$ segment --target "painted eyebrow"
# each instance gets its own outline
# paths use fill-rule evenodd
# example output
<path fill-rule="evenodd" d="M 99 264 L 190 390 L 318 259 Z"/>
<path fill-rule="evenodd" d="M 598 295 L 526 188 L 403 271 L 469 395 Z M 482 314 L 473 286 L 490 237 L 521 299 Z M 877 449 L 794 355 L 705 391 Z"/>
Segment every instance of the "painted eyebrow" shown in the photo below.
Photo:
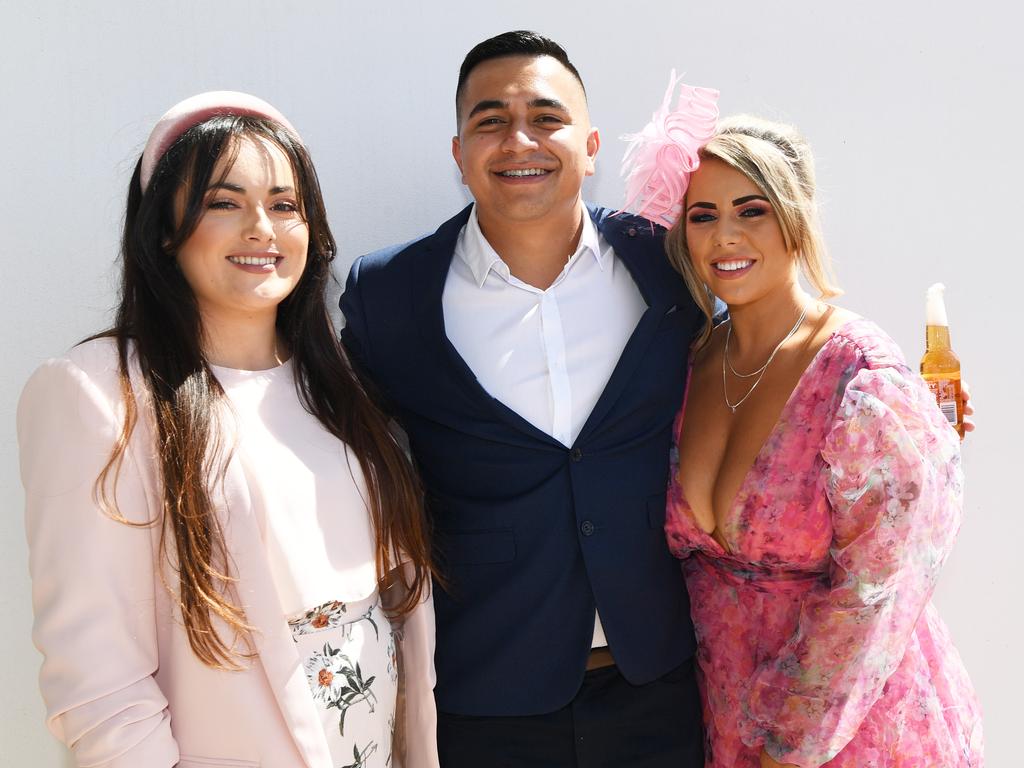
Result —
<path fill-rule="evenodd" d="M 714 203 L 702 201 L 697 201 L 688 206 L 686 210 L 688 211 L 696 207 L 706 208 L 714 210 L 717 210 L 717 207 Z"/>
<path fill-rule="evenodd" d="M 245 188 L 238 185 L 227 182 L 219 182 L 209 185 L 208 190 L 221 189 L 242 194 L 246 192 Z M 294 189 L 289 186 L 276 186 L 269 189 L 269 193 L 273 195 L 290 192 Z"/>
<path fill-rule="evenodd" d="M 471 118 L 479 112 L 498 109 L 509 109 L 509 103 L 505 101 L 494 99 L 479 101 L 469 113 L 468 118 Z M 539 98 L 528 102 L 528 108 L 545 108 L 554 109 L 568 113 L 569 111 L 565 104 L 556 99 L 550 98 Z"/>
<path fill-rule="evenodd" d="M 737 198 L 732 201 L 732 206 L 737 206 L 742 205 L 753 200 L 759 200 L 770 203 L 770 200 L 763 195 L 755 194 Z M 687 207 L 687 211 L 695 207 L 707 208 L 708 209 L 717 210 L 717 207 L 714 203 L 702 201 L 698 201 Z"/>

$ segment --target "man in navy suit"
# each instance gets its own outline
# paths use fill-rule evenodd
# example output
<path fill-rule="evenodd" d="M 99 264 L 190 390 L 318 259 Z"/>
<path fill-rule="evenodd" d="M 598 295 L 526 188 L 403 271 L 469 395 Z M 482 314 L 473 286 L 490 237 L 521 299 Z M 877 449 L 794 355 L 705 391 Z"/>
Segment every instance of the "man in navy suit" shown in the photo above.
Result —
<path fill-rule="evenodd" d="M 509 32 L 478 44 L 462 63 L 456 97 L 458 128 L 452 153 L 476 202 L 423 239 L 365 256 L 354 263 L 341 304 L 347 322 L 341 338 L 355 362 L 372 378 L 404 426 L 425 485 L 438 562 L 447 583 L 436 590 L 438 742 L 442 768 L 521 766 L 663 768 L 703 765 L 700 707 L 693 671 L 694 636 L 681 571 L 668 553 L 662 530 L 673 418 L 683 398 L 688 343 L 703 319 L 662 252 L 663 232 L 644 221 L 583 204 L 582 181 L 592 173 L 601 138 L 590 122 L 583 82 L 561 46 L 532 32 Z"/>

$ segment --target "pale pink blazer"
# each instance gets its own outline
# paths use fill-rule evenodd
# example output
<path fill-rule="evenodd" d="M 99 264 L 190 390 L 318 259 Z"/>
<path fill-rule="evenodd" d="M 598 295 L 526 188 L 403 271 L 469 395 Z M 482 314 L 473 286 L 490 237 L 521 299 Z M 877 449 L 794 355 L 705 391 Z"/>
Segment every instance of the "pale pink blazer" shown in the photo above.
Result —
<path fill-rule="evenodd" d="M 173 594 L 178 579 L 158 551 L 160 526 L 134 527 L 115 521 L 98 508 L 93 487 L 118 435 L 124 410 L 118 382 L 115 345 L 108 339 L 76 346 L 66 357 L 45 362 L 27 383 L 18 408 L 18 430 L 35 620 L 32 638 L 44 657 L 39 679 L 51 731 L 73 750 L 78 765 L 117 768 L 212 767 L 333 768 L 307 680 L 277 599 L 242 470 L 230 461 L 218 506 L 231 512 L 221 519 L 240 600 L 245 608 L 257 654 L 239 671 L 214 670 L 201 663 L 190 649 Z M 401 655 L 404 670 L 406 766 L 436 766 L 432 610 L 416 610 L 404 627 Z M 140 416 L 119 475 L 116 498 L 120 512 L 136 523 L 154 520 L 160 508 L 152 424 L 140 396 Z"/>

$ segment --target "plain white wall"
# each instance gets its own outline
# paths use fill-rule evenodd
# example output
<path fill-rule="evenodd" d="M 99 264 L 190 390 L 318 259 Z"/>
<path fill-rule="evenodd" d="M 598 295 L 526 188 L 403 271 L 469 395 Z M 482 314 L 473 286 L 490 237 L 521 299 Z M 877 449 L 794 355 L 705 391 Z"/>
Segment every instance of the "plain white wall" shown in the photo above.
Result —
<path fill-rule="evenodd" d="M 36 680 L 39 656 L 30 643 L 30 603 L 14 430 L 15 400 L 31 368 L 106 324 L 114 299 L 116 242 L 127 181 L 152 123 L 171 103 L 202 90 L 225 88 L 254 92 L 278 106 L 302 132 L 316 160 L 340 248 L 339 278 L 360 253 L 431 230 L 467 201 L 449 154 L 456 73 L 463 54 L 479 40 L 510 28 L 533 28 L 564 43 L 587 82 L 594 123 L 602 130 L 603 146 L 588 197 L 615 206 L 621 199 L 619 135 L 642 126 L 659 102 L 671 67 L 686 71 L 688 83 L 721 88 L 723 114 L 747 110 L 797 123 L 817 151 L 826 233 L 847 293 L 839 302 L 880 322 L 914 361 L 922 353 L 924 288 L 936 279 L 946 281 L 953 337 L 980 412 L 981 430 L 967 441 L 968 505 L 958 547 L 944 572 L 936 598 L 983 700 L 990 766 L 1020 765 L 1016 696 L 1024 687 L 1019 640 L 1023 631 L 1017 562 L 1024 532 L 1018 485 L 1022 364 L 1017 337 L 1021 240 L 1015 190 L 1020 181 L 1020 5 L 981 2 L 829 3 L 813 0 L 725 4 L 687 1 L 459 3 L 243 2 L 0 2 L 0 203 L 3 251 L 0 310 L 6 332 L 0 395 L 3 430 L 0 484 L 7 502 L 0 523 L 0 611 L 7 629 L 0 634 L 0 766 L 70 764 L 45 729 Z"/>

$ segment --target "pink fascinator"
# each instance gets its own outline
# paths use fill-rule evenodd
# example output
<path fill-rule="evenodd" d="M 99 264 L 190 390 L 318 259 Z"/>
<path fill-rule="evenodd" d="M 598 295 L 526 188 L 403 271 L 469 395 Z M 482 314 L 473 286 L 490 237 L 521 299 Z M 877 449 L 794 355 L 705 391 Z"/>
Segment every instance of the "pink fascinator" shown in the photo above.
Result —
<path fill-rule="evenodd" d="M 713 137 L 719 113 L 717 103 L 719 92 L 713 89 L 682 85 L 673 68 L 662 105 L 641 132 L 623 136 L 630 143 L 623 158 L 622 173 L 626 178 L 626 200 L 624 207 L 657 224 L 671 227 L 679 215 L 691 173 L 699 166 L 698 150 Z M 670 109 L 671 99 L 678 85 L 680 97 L 674 110 Z"/>
<path fill-rule="evenodd" d="M 192 96 L 175 105 L 162 116 L 153 129 L 146 144 L 142 157 L 140 176 L 141 188 L 145 191 L 158 162 L 174 142 L 188 129 L 212 117 L 226 115 L 263 117 L 278 123 L 298 137 L 298 133 L 287 119 L 273 106 L 259 98 L 245 93 L 232 91 L 211 91 Z"/>

